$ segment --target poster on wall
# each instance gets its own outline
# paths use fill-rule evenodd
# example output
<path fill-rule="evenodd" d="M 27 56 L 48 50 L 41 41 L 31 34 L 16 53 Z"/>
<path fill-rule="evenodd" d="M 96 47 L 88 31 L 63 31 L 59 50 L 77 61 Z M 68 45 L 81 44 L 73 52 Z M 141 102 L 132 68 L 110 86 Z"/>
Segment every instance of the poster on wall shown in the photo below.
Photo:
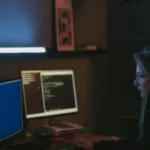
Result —
<path fill-rule="evenodd" d="M 56 0 L 55 3 L 55 9 L 56 31 L 57 50 L 60 51 L 74 51 L 75 49 L 74 32 L 73 15 L 72 4 L 72 0 Z"/>

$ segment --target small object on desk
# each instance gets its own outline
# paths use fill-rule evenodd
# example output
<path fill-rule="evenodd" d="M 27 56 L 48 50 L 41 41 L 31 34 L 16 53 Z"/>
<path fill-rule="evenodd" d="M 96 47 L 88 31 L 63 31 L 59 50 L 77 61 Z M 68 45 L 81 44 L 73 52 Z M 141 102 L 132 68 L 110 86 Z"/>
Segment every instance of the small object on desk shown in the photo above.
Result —
<path fill-rule="evenodd" d="M 84 45 L 77 46 L 77 50 L 82 51 L 94 51 L 101 50 L 101 48 L 96 44 L 82 44 Z"/>
<path fill-rule="evenodd" d="M 80 125 L 70 122 L 64 121 L 61 122 L 57 124 L 53 124 L 50 126 L 55 136 L 56 135 L 57 136 L 62 135 L 73 132 L 75 132 L 79 131 L 84 130 L 84 127 Z"/>

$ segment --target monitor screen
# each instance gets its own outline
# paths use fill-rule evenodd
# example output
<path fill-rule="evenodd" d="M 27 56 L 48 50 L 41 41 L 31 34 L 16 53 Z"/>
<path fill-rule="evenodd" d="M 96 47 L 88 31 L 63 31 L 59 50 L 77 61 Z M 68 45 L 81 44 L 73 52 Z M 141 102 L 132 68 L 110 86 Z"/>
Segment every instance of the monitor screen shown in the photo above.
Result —
<path fill-rule="evenodd" d="M 14 1 L 8 0 L 1 0 L 0 3 L 0 21 L 1 19 L 0 28 L 0 43 L 1 47 L 19 47 L 42 46 L 50 48 L 52 48 L 53 42 L 53 20 L 53 0 L 12 0 Z M 8 49 L 3 49 L 3 53 L 8 53 Z M 24 49 L 25 53 L 30 53 L 28 50 Z M 14 49 L 9 49 L 13 54 Z M 30 48 L 31 52 L 33 51 Z M 0 52 L 2 51 L 0 48 Z M 17 49 L 21 51 L 23 50 Z"/>
<path fill-rule="evenodd" d="M 48 116 L 59 115 L 71 113 L 78 112 L 77 98 L 76 93 L 75 82 L 74 71 L 72 70 L 22 70 L 21 73 L 22 82 L 23 86 L 23 93 L 25 105 L 26 117 L 28 118 L 32 118 Z"/>
<path fill-rule="evenodd" d="M 22 93 L 21 84 L 21 80 L 14 80 L 12 81 L 0 83 L 0 141 L 1 141 L 7 138 L 23 131 L 23 119 L 22 102 Z"/>

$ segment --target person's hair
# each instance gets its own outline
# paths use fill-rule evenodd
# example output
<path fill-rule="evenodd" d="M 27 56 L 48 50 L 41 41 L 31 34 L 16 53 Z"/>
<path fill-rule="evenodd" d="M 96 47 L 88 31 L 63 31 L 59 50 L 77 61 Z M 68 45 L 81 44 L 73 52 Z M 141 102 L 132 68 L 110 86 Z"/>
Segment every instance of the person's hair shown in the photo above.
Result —
<path fill-rule="evenodd" d="M 150 45 L 149 45 L 145 47 L 139 52 L 134 53 L 134 55 L 133 56 L 136 63 L 136 64 L 140 65 L 147 75 L 150 75 Z"/>

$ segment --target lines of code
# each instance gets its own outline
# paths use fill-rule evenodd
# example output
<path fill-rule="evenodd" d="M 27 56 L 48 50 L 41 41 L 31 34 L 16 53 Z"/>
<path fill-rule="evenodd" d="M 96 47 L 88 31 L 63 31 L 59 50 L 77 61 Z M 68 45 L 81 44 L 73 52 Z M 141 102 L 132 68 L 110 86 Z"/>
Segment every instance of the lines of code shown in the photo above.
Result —
<path fill-rule="evenodd" d="M 33 73 L 33 72 L 31 73 L 26 73 L 22 74 L 23 83 L 24 93 L 23 92 L 24 96 L 24 99 L 25 101 L 27 114 L 31 114 L 44 112 L 43 100 L 41 88 L 41 84 L 40 73 L 35 73 L 37 72 Z"/>
<path fill-rule="evenodd" d="M 75 107 L 74 93 L 73 89 L 72 76 L 70 75 L 58 75 L 44 76 L 43 74 L 42 79 L 43 91 L 45 103 L 45 108 L 47 111 L 50 110 L 56 110 L 68 108 L 72 108 Z"/>

